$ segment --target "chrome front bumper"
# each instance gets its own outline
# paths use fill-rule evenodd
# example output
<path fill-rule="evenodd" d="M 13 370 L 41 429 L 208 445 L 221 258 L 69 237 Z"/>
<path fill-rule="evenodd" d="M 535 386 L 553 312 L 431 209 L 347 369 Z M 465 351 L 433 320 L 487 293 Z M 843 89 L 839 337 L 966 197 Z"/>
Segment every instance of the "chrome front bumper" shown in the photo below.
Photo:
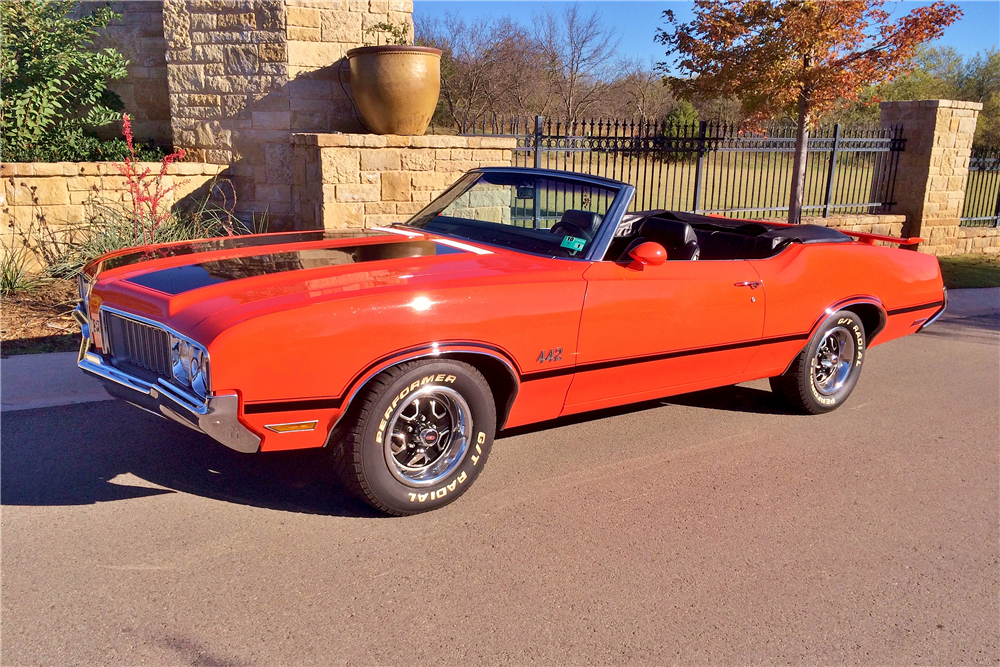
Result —
<path fill-rule="evenodd" d="M 128 374 L 113 366 L 101 355 L 89 350 L 89 333 L 85 316 L 80 312 L 74 312 L 77 319 L 83 319 L 84 333 L 77 365 L 84 371 L 102 380 L 110 394 L 146 411 L 170 419 L 211 437 L 222 444 L 239 452 L 254 453 L 259 450 L 261 438 L 245 427 L 238 419 L 239 397 L 235 394 L 213 395 L 206 400 L 202 400 L 160 379 L 155 384 Z"/>

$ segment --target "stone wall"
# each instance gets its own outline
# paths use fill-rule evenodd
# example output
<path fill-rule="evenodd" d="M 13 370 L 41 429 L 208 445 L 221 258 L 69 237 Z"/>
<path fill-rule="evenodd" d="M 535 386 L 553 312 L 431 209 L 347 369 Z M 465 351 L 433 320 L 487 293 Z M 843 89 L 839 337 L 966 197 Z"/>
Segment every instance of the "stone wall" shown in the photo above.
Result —
<path fill-rule="evenodd" d="M 511 149 L 516 146 L 516 139 L 495 137 L 413 136 L 354 134 L 296 134 L 294 138 L 294 192 L 296 220 L 301 228 L 372 227 L 404 221 L 418 211 L 470 169 L 485 166 L 511 166 Z"/>
<path fill-rule="evenodd" d="M 958 227 L 954 250 L 954 254 L 985 254 L 1000 255 L 1000 228 L 990 228 Z"/>
<path fill-rule="evenodd" d="M 956 251 L 960 218 L 963 204 L 973 137 L 979 112 L 983 108 L 980 103 L 945 100 L 925 100 L 900 102 L 882 102 L 880 106 L 882 123 L 903 124 L 906 147 L 900 155 L 894 192 L 896 201 L 893 211 L 906 215 L 908 219 L 906 235 L 923 237 L 926 241 L 919 246 L 919 251 L 948 256 Z"/>
<path fill-rule="evenodd" d="M 122 15 L 95 38 L 95 48 L 115 48 L 129 61 L 127 78 L 110 84 L 108 88 L 121 97 L 125 110 L 130 116 L 135 137 L 140 141 L 153 140 L 159 145 L 168 147 L 172 145 L 172 136 L 167 78 L 166 47 L 163 32 L 163 8 L 161 2 L 144 0 L 120 0 L 110 3 L 113 11 Z M 101 129 L 99 135 L 106 137 L 121 137 L 121 123 Z M 81 4 L 81 10 L 85 15 L 108 3 L 88 0 Z"/>
<path fill-rule="evenodd" d="M 862 215 L 833 215 L 827 218 L 819 216 L 806 216 L 802 218 L 802 223 L 823 226 L 837 229 L 843 231 L 848 231 L 900 237 L 906 224 L 907 219 L 905 215 Z"/>
<path fill-rule="evenodd" d="M 165 0 L 163 7 L 171 117 L 175 147 L 187 149 L 192 159 L 230 165 L 242 212 L 264 213 L 275 223 L 287 222 L 293 210 L 290 137 L 293 132 L 359 131 L 360 127 L 346 92 L 348 86 L 343 57 L 348 49 L 364 44 L 363 30 L 380 21 L 412 24 L 412 1 L 400 0 Z"/>
<path fill-rule="evenodd" d="M 120 204 L 130 201 L 126 181 L 113 163 L 9 163 L 0 166 L 3 198 L 0 204 L 0 227 L 4 248 L 8 248 L 30 229 L 43 221 L 52 230 L 84 222 L 96 204 Z M 163 181 L 164 187 L 177 186 L 163 201 L 170 207 L 188 197 L 199 200 L 207 199 L 215 179 L 224 175 L 226 166 L 188 162 L 171 164 Z M 159 173 L 159 163 L 139 163 L 139 169 L 149 168 L 153 174 Z"/>

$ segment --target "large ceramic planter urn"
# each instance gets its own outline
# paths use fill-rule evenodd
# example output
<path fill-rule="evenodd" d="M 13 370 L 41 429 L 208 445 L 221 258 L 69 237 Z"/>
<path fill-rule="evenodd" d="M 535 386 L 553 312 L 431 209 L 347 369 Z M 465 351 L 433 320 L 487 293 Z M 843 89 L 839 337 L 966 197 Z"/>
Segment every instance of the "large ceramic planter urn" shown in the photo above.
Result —
<path fill-rule="evenodd" d="M 440 50 L 434 48 L 402 45 L 354 47 L 347 52 L 350 68 L 350 80 L 356 105 L 369 131 L 380 134 L 423 135 L 435 110 L 440 90 Z"/>

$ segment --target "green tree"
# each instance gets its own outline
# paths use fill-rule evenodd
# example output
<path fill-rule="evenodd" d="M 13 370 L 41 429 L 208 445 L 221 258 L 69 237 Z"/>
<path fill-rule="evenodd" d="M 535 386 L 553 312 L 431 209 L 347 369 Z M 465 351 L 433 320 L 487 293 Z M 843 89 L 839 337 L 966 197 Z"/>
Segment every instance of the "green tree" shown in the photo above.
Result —
<path fill-rule="evenodd" d="M 695 0 L 694 20 L 680 24 L 669 10 L 664 13 L 669 30 L 658 30 L 657 41 L 667 46 L 667 55 L 676 54 L 675 64 L 688 78 L 673 79 L 674 89 L 682 96 L 738 96 L 747 117 L 758 120 L 786 116 L 797 120 L 796 146 L 789 205 L 789 221 L 800 222 L 808 132 L 821 115 L 857 97 L 866 86 L 886 82 L 909 69 L 914 52 L 920 44 L 936 37 L 961 14 L 957 6 L 940 2 L 914 9 L 893 23 L 881 0 L 846 0 L 835 2 L 812 0 Z"/>
<path fill-rule="evenodd" d="M 3 91 L 0 120 L 4 158 L 9 160 L 32 154 L 45 147 L 80 140 L 85 128 L 99 127 L 120 120 L 121 100 L 107 88 L 108 82 L 126 77 L 127 61 L 114 49 L 88 50 L 97 31 L 119 16 L 106 6 L 78 19 L 80 2 L 27 0 L 0 3 L 0 27 L 4 36 L 0 49 L 0 83 Z"/>
<path fill-rule="evenodd" d="M 877 102 L 932 99 L 950 99 L 979 102 L 984 105 L 978 120 L 975 142 L 982 145 L 1000 146 L 1000 50 L 992 48 L 965 59 L 951 47 L 931 47 L 918 50 L 911 63 L 912 71 L 880 86 L 871 86 L 860 95 L 859 100 L 825 117 L 823 122 L 877 122 L 879 117 Z"/>
<path fill-rule="evenodd" d="M 699 122 L 699 112 L 691 102 L 687 100 L 678 100 L 675 104 L 674 108 L 665 116 L 665 124 L 669 126 L 688 126 Z"/>

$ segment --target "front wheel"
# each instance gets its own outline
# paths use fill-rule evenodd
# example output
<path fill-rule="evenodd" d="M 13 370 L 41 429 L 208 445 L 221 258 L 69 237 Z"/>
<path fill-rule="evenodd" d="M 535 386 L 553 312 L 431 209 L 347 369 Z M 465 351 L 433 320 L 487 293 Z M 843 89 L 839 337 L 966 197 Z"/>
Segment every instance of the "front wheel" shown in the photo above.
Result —
<path fill-rule="evenodd" d="M 488 458 L 496 425 L 496 412 L 491 390 L 483 377 L 472 365 L 450 360 L 425 360 L 406 363 L 383 372 L 369 383 L 352 413 L 344 417 L 349 423 L 335 433 L 331 442 L 337 461 L 338 474 L 346 487 L 360 499 L 389 514 L 406 515 L 432 510 L 454 501 L 472 484 Z"/>
<path fill-rule="evenodd" d="M 863 324 L 856 314 L 846 309 L 835 313 L 824 321 L 784 374 L 770 378 L 771 389 L 797 410 L 811 414 L 819 414 L 834 410 L 848 398 L 859 378 L 866 348 L 866 339 Z"/>

